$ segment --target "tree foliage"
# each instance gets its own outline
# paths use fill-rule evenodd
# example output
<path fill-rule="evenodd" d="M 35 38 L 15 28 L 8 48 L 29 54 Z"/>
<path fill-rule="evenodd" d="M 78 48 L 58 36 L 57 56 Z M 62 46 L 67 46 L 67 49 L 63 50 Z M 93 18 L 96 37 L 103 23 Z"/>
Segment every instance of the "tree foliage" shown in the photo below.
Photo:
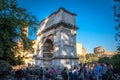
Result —
<path fill-rule="evenodd" d="M 115 54 L 117 55 L 112 56 L 110 60 L 110 62 L 120 75 L 120 54 Z"/>
<path fill-rule="evenodd" d="M 106 64 L 110 63 L 110 57 L 100 57 L 98 61 L 98 62 L 103 63 L 108 63 Z"/>
<path fill-rule="evenodd" d="M 86 54 L 86 63 L 89 63 L 98 61 L 99 57 L 99 54 Z"/>
<path fill-rule="evenodd" d="M 29 39 L 28 38 L 25 33 L 26 33 L 26 32 L 25 28 L 29 26 L 31 29 L 31 31 L 35 31 L 36 29 L 35 27 L 37 23 L 37 21 L 36 17 L 32 15 L 33 14 L 27 12 L 27 10 L 18 6 L 17 1 L 18 0 L 0 0 L 0 60 L 4 60 L 9 62 L 9 63 L 13 65 L 18 62 L 16 62 L 15 53 L 18 52 L 19 54 L 20 50 L 20 49 L 18 45 L 18 40 L 23 44 L 22 48 L 24 51 L 27 50 L 31 50 L 32 46 L 31 45 L 31 40 Z"/>
<path fill-rule="evenodd" d="M 79 57 L 78 61 L 79 65 L 81 63 L 85 63 L 85 56 L 81 55 L 78 55 L 78 59 Z"/>
<path fill-rule="evenodd" d="M 115 20 L 117 23 L 117 25 L 115 27 L 116 31 L 116 35 L 115 38 L 118 43 L 117 50 L 120 51 L 120 0 L 114 0 L 114 7 L 113 8 L 114 12 Z"/>
<path fill-rule="evenodd" d="M 117 54 L 110 57 L 107 57 L 101 56 L 98 61 L 98 62 L 105 63 L 112 64 L 115 69 L 116 69 L 117 73 L 119 73 L 120 75 L 120 69 L 119 71 L 120 67 L 120 54 Z"/>

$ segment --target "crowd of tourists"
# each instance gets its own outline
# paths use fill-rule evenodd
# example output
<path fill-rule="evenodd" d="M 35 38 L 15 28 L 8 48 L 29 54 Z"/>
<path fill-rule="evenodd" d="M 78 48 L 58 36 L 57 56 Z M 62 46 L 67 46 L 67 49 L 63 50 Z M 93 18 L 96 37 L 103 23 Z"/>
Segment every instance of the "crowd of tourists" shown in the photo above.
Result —
<path fill-rule="evenodd" d="M 81 64 L 77 66 L 75 65 L 74 64 L 73 68 L 68 69 L 67 67 L 63 68 L 63 70 L 60 66 L 56 67 L 46 68 L 39 67 L 41 68 L 36 67 L 38 68 L 31 66 L 33 67 L 29 66 L 25 69 L 21 68 L 22 69 L 14 70 L 12 71 L 12 75 L 16 77 L 16 80 L 115 80 L 113 79 L 115 74 L 116 74 L 114 69 L 112 65 L 110 64 L 100 63 L 96 63 L 94 64 Z M 120 80 L 119 78 L 118 80 Z"/>

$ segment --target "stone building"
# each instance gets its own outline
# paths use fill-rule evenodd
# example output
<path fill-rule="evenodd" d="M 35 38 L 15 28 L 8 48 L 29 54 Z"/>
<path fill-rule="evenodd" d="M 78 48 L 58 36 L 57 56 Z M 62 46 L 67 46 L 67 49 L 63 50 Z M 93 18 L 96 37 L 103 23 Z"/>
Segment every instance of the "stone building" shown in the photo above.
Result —
<path fill-rule="evenodd" d="M 85 58 L 86 54 L 86 50 L 83 46 L 82 48 L 82 54 Z"/>
<path fill-rule="evenodd" d="M 81 56 L 85 57 L 86 55 L 86 50 L 87 49 L 83 48 L 82 44 L 77 42 L 76 45 L 76 50 L 77 48 L 76 52 L 77 50 L 77 55 L 80 56 Z"/>
<path fill-rule="evenodd" d="M 105 51 L 105 49 L 101 46 L 97 46 L 99 47 L 94 48 L 94 53 L 99 54 L 103 54 Z"/>
<path fill-rule="evenodd" d="M 74 65 L 78 65 L 78 58 L 76 52 L 76 32 L 77 26 L 76 28 L 75 17 L 77 15 L 68 11 L 63 8 L 60 8 L 59 10 L 53 13 L 49 16 L 43 20 L 39 23 L 39 26 L 37 34 L 37 46 L 35 62 L 36 65 L 44 67 L 53 66 L 59 66 L 70 67 Z"/>

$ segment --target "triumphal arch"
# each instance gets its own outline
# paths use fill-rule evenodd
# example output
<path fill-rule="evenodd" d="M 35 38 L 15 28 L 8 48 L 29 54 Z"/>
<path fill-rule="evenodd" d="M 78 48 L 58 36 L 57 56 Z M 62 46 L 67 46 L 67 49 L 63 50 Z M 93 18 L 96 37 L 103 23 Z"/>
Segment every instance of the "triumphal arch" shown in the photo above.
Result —
<path fill-rule="evenodd" d="M 78 64 L 78 58 L 76 52 L 76 30 L 77 26 L 76 28 L 75 17 L 77 15 L 68 11 L 63 8 L 60 8 L 59 10 L 53 13 L 39 23 L 39 25 L 37 35 L 37 46 L 35 62 L 36 65 L 39 65 L 43 67 L 57 66 L 61 66 L 68 67 Z"/>

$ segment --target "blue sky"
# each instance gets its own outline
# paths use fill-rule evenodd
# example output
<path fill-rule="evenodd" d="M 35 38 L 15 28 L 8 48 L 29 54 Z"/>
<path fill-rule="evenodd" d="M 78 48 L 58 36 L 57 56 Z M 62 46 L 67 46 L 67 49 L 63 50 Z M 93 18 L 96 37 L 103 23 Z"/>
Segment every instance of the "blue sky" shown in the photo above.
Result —
<path fill-rule="evenodd" d="M 29 11 L 27 12 L 32 12 L 32 14 L 36 16 L 38 19 L 40 21 L 47 17 L 48 16 L 52 13 L 56 11 L 61 7 L 63 7 L 67 10 L 76 14 L 77 14 L 76 19 L 76 25 L 80 28 L 77 31 L 77 42 L 83 43 L 82 44 L 84 48 L 85 48 L 87 53 L 92 53 L 94 48 L 98 46 L 103 46 L 106 51 L 116 51 L 116 48 L 117 44 L 114 37 L 115 35 L 115 31 L 114 27 L 115 25 L 113 13 L 112 6 L 113 8 L 113 0 L 19 0 L 19 5 L 22 7 L 26 8 Z M 35 35 L 30 38 L 35 39 Z"/>

